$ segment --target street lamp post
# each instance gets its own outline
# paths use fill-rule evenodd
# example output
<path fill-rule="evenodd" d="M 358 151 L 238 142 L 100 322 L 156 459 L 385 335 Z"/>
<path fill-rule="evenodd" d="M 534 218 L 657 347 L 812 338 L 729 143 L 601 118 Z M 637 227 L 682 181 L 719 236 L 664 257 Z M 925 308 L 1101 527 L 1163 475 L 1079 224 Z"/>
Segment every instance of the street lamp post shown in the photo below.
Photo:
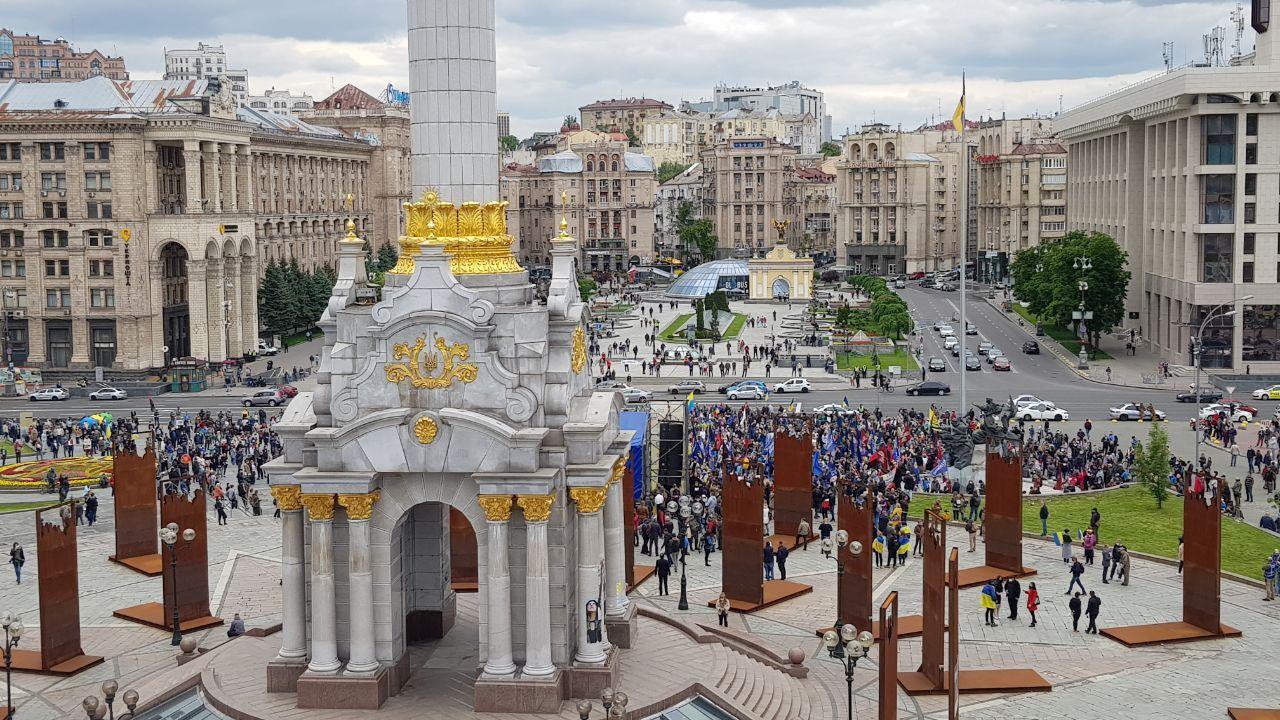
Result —
<path fill-rule="evenodd" d="M 875 640 L 869 631 L 858 632 L 852 624 L 845 624 L 837 630 L 827 630 L 823 636 L 823 642 L 831 658 L 838 660 L 844 667 L 847 689 L 847 720 L 853 720 L 853 709 L 852 704 L 854 671 L 859 660 L 866 657 Z"/>
<path fill-rule="evenodd" d="M 25 628 L 21 617 L 12 615 L 6 611 L 0 621 L 4 632 L 4 647 L 3 652 L 6 680 L 6 720 L 11 720 L 16 714 L 12 704 L 11 670 L 12 664 L 12 654 L 19 642 Z"/>
<path fill-rule="evenodd" d="M 122 698 L 127 710 L 118 717 L 114 715 L 114 703 L 118 688 L 118 683 L 114 680 L 107 680 L 102 683 L 101 688 L 106 703 L 100 702 L 96 696 L 87 696 L 82 702 L 82 706 L 89 720 L 101 720 L 105 717 L 109 720 L 134 720 L 136 713 L 136 707 L 139 700 L 139 695 L 136 690 L 130 689 L 123 692 Z"/>
<path fill-rule="evenodd" d="M 173 606 L 172 625 L 173 632 L 171 642 L 172 646 L 179 646 L 182 637 L 180 625 L 177 568 L 177 541 L 179 537 L 179 526 L 175 523 L 169 523 L 166 527 L 162 528 L 159 534 L 164 548 L 168 550 L 170 559 L 172 590 L 171 588 Z M 194 529 L 188 528 L 181 532 L 181 537 L 185 543 L 189 544 L 195 539 L 196 533 Z M 110 697 L 107 705 L 110 707 Z"/>
<path fill-rule="evenodd" d="M 1079 320 L 1078 333 L 1082 340 L 1079 352 L 1079 359 L 1078 368 L 1085 369 L 1088 365 L 1088 355 L 1086 349 L 1088 333 L 1086 321 L 1092 318 L 1092 313 L 1085 310 L 1085 294 L 1089 286 L 1084 274 L 1093 269 L 1091 259 L 1086 256 L 1074 258 L 1073 267 L 1081 274 L 1077 284 L 1081 294 L 1079 310 L 1072 314 Z"/>

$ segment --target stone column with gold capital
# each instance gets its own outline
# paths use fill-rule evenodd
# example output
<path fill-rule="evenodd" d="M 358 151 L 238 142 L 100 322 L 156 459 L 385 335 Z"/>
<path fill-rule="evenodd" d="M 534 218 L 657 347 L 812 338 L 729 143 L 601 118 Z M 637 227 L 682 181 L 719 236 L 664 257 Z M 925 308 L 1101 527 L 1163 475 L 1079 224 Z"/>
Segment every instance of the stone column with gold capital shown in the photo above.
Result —
<path fill-rule="evenodd" d="M 311 524 L 311 659 L 307 671 L 314 673 L 333 673 L 342 666 L 337 654 L 336 629 L 336 603 L 333 562 L 333 519 L 335 508 L 335 496 L 331 494 L 312 494 L 302 493 L 301 500 Z"/>
<path fill-rule="evenodd" d="M 625 473 L 625 462 L 620 458 L 615 464 L 609 481 L 604 515 L 606 586 L 606 612 L 609 617 L 620 617 L 625 614 L 628 602 L 626 591 L 626 573 L 625 562 L 623 502 L 622 492 L 626 490 L 621 481 Z"/>
<path fill-rule="evenodd" d="M 380 667 L 376 656 L 373 609 L 373 588 L 370 540 L 370 522 L 374 504 L 379 497 L 378 491 L 366 494 L 338 494 L 338 503 L 346 509 L 348 521 L 348 580 L 350 605 L 350 654 L 346 670 L 347 674 L 372 673 Z"/>
<path fill-rule="evenodd" d="M 568 491 L 577 505 L 577 594 L 578 636 L 575 660 L 581 663 L 600 663 L 606 660 L 609 647 L 604 620 L 605 609 L 602 596 L 603 534 L 601 511 L 606 501 L 607 487 L 573 487 Z"/>
<path fill-rule="evenodd" d="M 517 501 L 523 511 L 526 523 L 526 566 L 525 589 L 526 629 L 526 651 L 525 664 L 522 674 L 526 676 L 544 676 L 553 674 L 556 670 L 552 660 L 551 640 L 547 526 L 554 500 L 554 495 L 517 496 Z"/>
<path fill-rule="evenodd" d="M 486 515 L 488 558 L 487 607 L 488 654 L 483 673 L 492 676 L 510 676 L 517 670 L 513 660 L 512 645 L 510 576 L 509 565 L 509 522 L 512 510 L 512 495 L 480 495 L 477 500 Z"/>
<path fill-rule="evenodd" d="M 306 609 L 305 544 L 301 495 L 299 485 L 278 485 L 271 488 L 275 503 L 282 515 L 282 590 L 283 596 L 282 641 L 278 656 L 281 661 L 299 662 L 307 657 Z"/>

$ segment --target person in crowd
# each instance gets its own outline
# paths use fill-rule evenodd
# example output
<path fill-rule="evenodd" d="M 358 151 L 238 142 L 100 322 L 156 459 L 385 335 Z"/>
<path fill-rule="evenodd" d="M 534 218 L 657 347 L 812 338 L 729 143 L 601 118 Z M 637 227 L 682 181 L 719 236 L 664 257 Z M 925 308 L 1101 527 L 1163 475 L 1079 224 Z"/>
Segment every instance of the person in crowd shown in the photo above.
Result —
<path fill-rule="evenodd" d="M 1035 582 L 1030 582 L 1026 594 L 1026 606 L 1031 619 L 1030 627 L 1035 627 L 1038 621 L 1036 614 L 1039 608 L 1040 602 L 1040 597 Z"/>

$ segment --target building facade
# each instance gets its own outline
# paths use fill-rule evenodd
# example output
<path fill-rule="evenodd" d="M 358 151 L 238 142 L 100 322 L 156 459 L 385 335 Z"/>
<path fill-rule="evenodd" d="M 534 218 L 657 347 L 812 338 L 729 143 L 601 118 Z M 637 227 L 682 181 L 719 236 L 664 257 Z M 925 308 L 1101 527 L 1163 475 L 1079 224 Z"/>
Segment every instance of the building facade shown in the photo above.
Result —
<path fill-rule="evenodd" d="M 632 266 L 654 261 L 655 200 L 658 186 L 653 158 L 629 151 L 625 138 L 570 145 L 569 149 L 538 159 L 536 167 L 524 166 L 509 167 L 503 171 L 502 197 L 509 202 L 508 213 L 512 227 L 519 227 L 519 258 L 531 267 L 549 267 L 552 240 L 558 235 L 560 219 L 567 218 L 570 233 L 581 240 L 580 270 L 590 272 L 625 272 Z"/>
<path fill-rule="evenodd" d="M 799 183 L 795 175 L 796 148 L 767 137 L 729 139 L 703 152 L 701 158 L 703 169 L 703 216 L 712 219 L 718 239 L 718 257 L 746 258 L 758 257 L 777 244 L 797 245 L 803 237 Z"/>
<path fill-rule="evenodd" d="M 56 369 L 88 369 L 96 366 L 124 370 L 156 368 L 187 355 L 216 362 L 245 354 L 258 339 L 257 279 L 268 262 L 296 260 L 306 269 L 330 263 L 347 214 L 343 198 L 354 195 L 356 221 L 362 230 L 369 228 L 368 182 L 372 148 L 368 142 L 282 116 L 237 107 L 228 87 L 213 92 L 205 82 L 137 81 L 119 85 L 101 76 L 68 86 L 59 109 L 36 84 L 12 83 L 0 87 L 0 103 L 8 107 L 0 127 L 0 245 L 0 291 L 5 303 L 5 354 L 14 364 Z"/>
<path fill-rule="evenodd" d="M 45 40 L 36 35 L 18 34 L 7 28 L 0 28 L 0 81 L 14 79 L 27 82 L 45 82 L 74 81 L 99 76 L 121 81 L 130 79 L 123 58 L 109 56 L 95 49 L 87 52 L 76 51 L 69 42 L 59 37 L 54 40 Z"/>
<path fill-rule="evenodd" d="M 821 128 L 820 143 L 831 139 L 831 117 L 827 111 L 824 94 L 820 91 L 805 87 L 798 81 L 792 81 L 782 85 L 763 88 L 756 87 L 719 85 L 714 90 L 715 109 L 722 110 L 738 108 L 747 109 L 762 109 L 773 108 L 785 114 L 794 115 L 808 114 L 816 118 Z"/>
<path fill-rule="evenodd" d="M 703 151 L 714 145 L 736 137 L 768 137 L 780 143 L 796 146 L 799 154 L 816 156 L 820 151 L 822 140 L 822 127 L 819 119 L 810 113 L 786 114 L 774 108 L 754 109 L 734 109 L 711 112 L 683 108 L 666 112 L 646 118 L 640 138 L 646 153 L 655 158 L 657 163 L 672 162 L 690 164 L 697 161 Z"/>
<path fill-rule="evenodd" d="M 607 132 L 615 130 L 639 139 L 643 131 L 643 126 L 646 119 L 672 109 L 671 105 L 660 100 L 645 98 L 628 98 L 598 101 L 579 108 L 579 122 L 582 128 Z"/>
<path fill-rule="evenodd" d="M 658 187 L 654 213 L 655 229 L 655 253 L 657 257 L 683 259 L 691 250 L 696 253 L 696 248 L 690 249 L 684 247 L 679 236 L 677 218 L 681 206 L 688 204 L 691 219 L 700 219 L 704 208 L 703 201 L 703 167 L 699 162 L 694 164 Z"/>
<path fill-rule="evenodd" d="M 200 42 L 195 49 L 165 49 L 165 80 L 199 80 L 215 77 L 225 77 L 230 82 L 232 93 L 239 104 L 246 104 L 249 96 L 247 70 L 231 68 L 228 63 L 224 46 L 207 44 Z"/>
<path fill-rule="evenodd" d="M 315 103 L 313 97 L 305 93 L 294 93 L 288 89 L 280 90 L 272 88 L 261 95 L 248 95 L 244 104 L 256 110 L 296 116 L 303 116 L 308 114 L 312 109 Z"/>
<path fill-rule="evenodd" d="M 1128 254 L 1131 279 L 1127 295 L 1125 329 L 1132 329 L 1173 363 L 1194 364 L 1192 347 L 1203 327 L 1201 361 L 1203 367 L 1254 373 L 1280 371 L 1280 248 L 1280 176 L 1268 170 L 1280 165 L 1280 39 L 1274 32 L 1259 33 L 1252 63 L 1226 67 L 1189 66 L 1162 74 L 1064 113 L 1054 123 L 1067 149 L 1071 172 L 1068 181 L 1069 229 L 1112 235 Z"/>
<path fill-rule="evenodd" d="M 1007 277 L 1008 266 L 1018 252 L 1063 237 L 1066 232 L 1067 150 L 1053 137 L 1051 120 L 1042 118 L 982 121 L 973 134 L 977 144 L 976 253 L 970 258 L 977 263 L 978 278 L 996 281 Z"/>
<path fill-rule="evenodd" d="M 959 266 L 964 233 L 960 230 L 961 174 L 961 149 L 957 136 L 933 129 L 906 132 L 874 124 L 844 138 L 843 154 L 836 162 L 837 242 L 844 263 L 856 271 L 879 275 L 950 269 Z"/>
<path fill-rule="evenodd" d="M 308 125 L 336 129 L 351 137 L 367 142 L 372 148 L 368 169 L 366 197 L 370 225 L 367 237 L 376 247 L 386 243 L 394 243 L 404 232 L 403 203 L 411 200 L 410 190 L 411 186 L 409 112 L 402 106 L 384 102 L 349 83 L 314 105 L 311 111 L 302 118 Z"/>
<path fill-rule="evenodd" d="M 800 208 L 801 235 L 795 242 L 799 245 L 791 249 L 803 256 L 811 257 L 821 265 L 836 261 L 838 257 L 836 224 L 837 214 L 836 176 L 834 163 L 829 163 L 830 171 L 825 166 L 797 166 L 795 173 L 797 179 Z"/>
<path fill-rule="evenodd" d="M 510 115 L 506 112 L 499 112 L 497 115 L 497 126 L 498 134 L 500 138 L 511 134 L 510 121 Z"/>

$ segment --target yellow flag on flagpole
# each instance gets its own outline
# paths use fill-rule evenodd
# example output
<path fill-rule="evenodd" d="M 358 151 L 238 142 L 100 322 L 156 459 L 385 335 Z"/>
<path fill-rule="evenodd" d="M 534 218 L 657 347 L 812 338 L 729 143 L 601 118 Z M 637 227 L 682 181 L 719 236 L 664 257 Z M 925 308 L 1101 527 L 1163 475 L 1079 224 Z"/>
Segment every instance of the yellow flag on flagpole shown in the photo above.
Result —
<path fill-rule="evenodd" d="M 966 83 L 964 73 L 962 73 L 962 94 L 957 106 L 953 115 L 952 123 L 954 128 L 957 132 L 962 132 L 964 128 L 965 109 L 966 99 Z"/>

